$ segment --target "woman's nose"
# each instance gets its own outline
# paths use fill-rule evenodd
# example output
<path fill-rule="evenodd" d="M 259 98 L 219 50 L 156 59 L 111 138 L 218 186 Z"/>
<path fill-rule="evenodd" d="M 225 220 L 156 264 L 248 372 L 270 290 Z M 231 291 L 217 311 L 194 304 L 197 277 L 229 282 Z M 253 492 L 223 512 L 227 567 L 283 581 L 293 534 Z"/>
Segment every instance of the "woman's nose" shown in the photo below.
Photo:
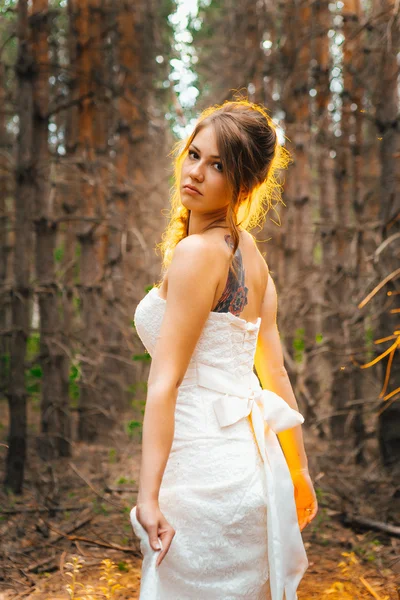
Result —
<path fill-rule="evenodd" d="M 202 181 L 204 179 L 203 166 L 199 165 L 201 164 L 197 164 L 193 166 L 190 172 L 190 175 L 194 177 L 198 180 Z"/>

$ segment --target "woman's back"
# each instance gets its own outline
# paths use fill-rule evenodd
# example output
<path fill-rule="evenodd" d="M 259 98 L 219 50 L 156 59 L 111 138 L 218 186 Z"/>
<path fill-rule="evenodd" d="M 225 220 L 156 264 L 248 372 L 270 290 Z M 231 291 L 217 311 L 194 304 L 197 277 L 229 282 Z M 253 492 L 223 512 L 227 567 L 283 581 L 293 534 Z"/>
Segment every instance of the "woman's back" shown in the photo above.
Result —
<path fill-rule="evenodd" d="M 215 246 L 215 259 L 220 261 L 220 276 L 211 310 L 218 312 L 228 312 L 254 323 L 260 315 L 261 307 L 267 284 L 268 276 L 268 267 L 257 247 L 252 236 L 245 230 L 239 231 L 239 245 L 235 253 L 235 260 L 237 268 L 237 277 L 233 274 L 233 270 L 229 268 L 229 262 L 234 244 L 227 228 L 215 228 L 201 234 Z M 159 295 L 166 300 L 168 292 L 168 272 L 161 286 Z"/>

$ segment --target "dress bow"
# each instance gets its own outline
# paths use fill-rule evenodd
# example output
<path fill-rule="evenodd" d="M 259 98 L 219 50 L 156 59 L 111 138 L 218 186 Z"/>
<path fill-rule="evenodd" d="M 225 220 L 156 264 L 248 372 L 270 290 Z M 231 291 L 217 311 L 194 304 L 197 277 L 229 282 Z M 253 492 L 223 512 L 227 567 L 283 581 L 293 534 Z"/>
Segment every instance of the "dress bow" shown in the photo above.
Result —
<path fill-rule="evenodd" d="M 267 390 L 263 390 L 259 385 L 259 390 L 252 387 L 246 400 L 239 396 L 233 396 L 228 393 L 216 399 L 213 406 L 220 425 L 222 427 L 228 426 L 247 416 L 256 410 L 261 411 L 261 415 L 266 424 L 276 433 L 292 428 L 304 422 L 304 417 L 297 411 L 290 407 L 286 401 L 273 391 Z"/>
<path fill-rule="evenodd" d="M 212 404 L 220 427 L 227 427 L 250 415 L 255 437 L 264 465 L 267 494 L 267 536 L 271 600 L 298 600 L 296 590 L 309 564 L 299 528 L 292 478 L 283 452 L 276 434 L 303 423 L 305 418 L 297 411 L 289 406 L 285 400 L 271 390 L 262 390 L 255 372 L 251 374 L 250 387 L 244 385 L 242 381 L 234 378 L 219 370 L 204 366 L 198 366 L 198 383 L 221 393 Z"/>

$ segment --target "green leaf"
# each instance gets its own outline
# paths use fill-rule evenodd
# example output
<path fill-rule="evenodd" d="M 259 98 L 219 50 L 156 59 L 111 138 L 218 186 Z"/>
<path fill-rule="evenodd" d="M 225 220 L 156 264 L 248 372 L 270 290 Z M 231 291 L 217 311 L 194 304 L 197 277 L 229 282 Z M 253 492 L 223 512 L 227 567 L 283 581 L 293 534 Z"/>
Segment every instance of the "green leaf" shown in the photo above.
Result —
<path fill-rule="evenodd" d="M 62 246 L 60 246 L 54 249 L 54 258 L 55 262 L 60 263 L 64 257 L 65 249 L 64 245 Z"/>
<path fill-rule="evenodd" d="M 132 356 L 132 360 L 137 361 L 144 361 L 146 362 L 151 360 L 151 358 L 150 354 L 146 352 L 147 353 L 134 355 Z"/>
<path fill-rule="evenodd" d="M 38 354 L 40 350 L 40 337 L 39 333 L 31 333 L 28 338 L 27 343 L 27 354 L 28 360 L 32 358 Z"/>
<path fill-rule="evenodd" d="M 30 368 L 32 369 L 29 370 L 29 374 L 36 378 L 42 378 L 42 369 L 40 365 L 36 365 Z"/>
<path fill-rule="evenodd" d="M 140 421 L 132 420 L 127 423 L 126 428 L 128 434 L 131 439 L 136 431 L 140 430 L 142 428 L 142 424 Z"/>
<path fill-rule="evenodd" d="M 294 358 L 295 362 L 302 363 L 303 357 L 305 346 L 304 336 L 305 336 L 305 328 L 298 328 L 295 332 L 295 336 L 293 340 Z"/>

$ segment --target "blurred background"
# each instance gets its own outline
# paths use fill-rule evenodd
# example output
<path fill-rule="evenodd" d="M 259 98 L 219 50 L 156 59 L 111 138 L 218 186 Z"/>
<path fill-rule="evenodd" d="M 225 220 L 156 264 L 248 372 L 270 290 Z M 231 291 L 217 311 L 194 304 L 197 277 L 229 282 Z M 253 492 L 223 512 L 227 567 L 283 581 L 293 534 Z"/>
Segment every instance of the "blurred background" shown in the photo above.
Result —
<path fill-rule="evenodd" d="M 400 460 L 400 190 L 399 186 L 400 130 L 400 5 L 398 0 L 241 0 L 0 0 L 0 449 L 3 486 L 0 496 L 0 532 L 5 542 L 0 570 L 0 590 L 35 598 L 68 598 L 62 575 L 98 568 L 105 554 L 126 557 L 104 568 L 110 582 L 114 566 L 126 581 L 114 597 L 136 598 L 140 557 L 128 521 L 128 510 L 135 502 L 149 358 L 135 331 L 133 316 L 137 303 L 161 276 L 161 258 L 155 247 L 166 225 L 172 182 L 172 145 L 191 133 L 198 114 L 206 107 L 242 97 L 266 107 L 279 130 L 280 140 L 292 155 L 292 163 L 282 176 L 283 200 L 269 210 L 264 228 L 253 230 L 278 289 L 278 321 L 286 365 L 304 422 L 303 431 L 321 510 L 305 533 L 312 563 L 300 590 L 300 598 L 397 598 L 394 581 L 399 571 L 400 503 L 399 468 Z M 43 597 L 42 573 L 52 576 L 53 586 Z M 75 541 L 77 529 L 93 528 Z M 331 563 L 320 561 L 321 550 Z"/>

